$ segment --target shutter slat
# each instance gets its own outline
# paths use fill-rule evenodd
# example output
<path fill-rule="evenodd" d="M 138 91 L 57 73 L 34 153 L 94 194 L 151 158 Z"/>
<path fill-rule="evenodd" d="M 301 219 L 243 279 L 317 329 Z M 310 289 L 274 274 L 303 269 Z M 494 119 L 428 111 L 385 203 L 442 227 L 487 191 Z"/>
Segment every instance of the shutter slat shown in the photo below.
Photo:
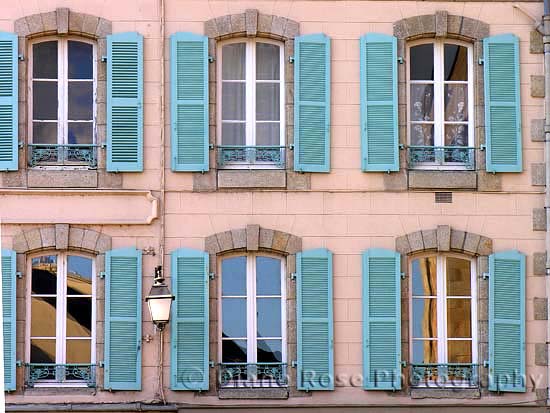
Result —
<path fill-rule="evenodd" d="M 295 147 L 294 166 L 295 171 L 304 172 L 330 172 L 330 40 L 325 34 L 313 34 L 295 37 L 295 81 L 294 85 L 295 91 L 295 132 L 294 143 Z"/>
<path fill-rule="evenodd" d="M 208 287 L 209 257 L 206 252 L 190 249 L 179 249 L 171 253 L 171 261 L 172 291 L 176 298 L 172 308 L 171 327 L 171 390 L 208 390 L 209 386 L 209 309 L 208 305 L 209 295 Z"/>
<path fill-rule="evenodd" d="M 525 256 L 517 251 L 506 251 L 490 255 L 489 260 L 489 350 L 489 390 L 495 391 L 526 392 L 525 373 Z"/>
<path fill-rule="evenodd" d="M 360 62 L 361 122 L 362 171 L 399 171 L 397 89 L 397 41 L 395 37 L 376 33 L 368 33 L 360 38 Z"/>
<path fill-rule="evenodd" d="M 105 350 L 104 385 L 105 389 L 120 390 L 141 390 L 141 329 L 142 309 L 141 305 L 142 295 L 142 258 L 141 251 L 134 248 L 128 248 L 107 251 L 105 261 L 106 274 L 105 287 Z"/>
<path fill-rule="evenodd" d="M 14 171 L 18 170 L 18 39 L 16 35 L 12 33 L 0 32 L 0 170 Z"/>
<path fill-rule="evenodd" d="M 297 316 L 298 390 L 334 390 L 333 321 L 332 274 L 332 253 L 325 249 L 318 249 L 298 253 L 296 258 L 297 276 Z"/>
<path fill-rule="evenodd" d="M 394 251 L 382 249 L 369 249 L 363 253 L 363 328 L 364 388 L 370 390 L 394 390 L 401 389 L 401 320 L 400 255 Z"/>
<path fill-rule="evenodd" d="M 108 57 L 107 68 L 108 73 L 107 96 L 107 170 L 114 172 L 138 172 L 143 171 L 143 37 L 137 33 L 119 33 L 107 36 Z"/>
<path fill-rule="evenodd" d="M 171 35 L 171 131 L 172 171 L 195 171 L 204 172 L 209 170 L 209 105 L 208 94 L 208 38 L 198 34 L 180 32 Z"/>
<path fill-rule="evenodd" d="M 15 251 L 2 249 L 1 254 L 2 295 L 3 317 L 3 346 L 4 374 L 4 391 L 12 391 L 16 390 L 16 255 Z"/>
<path fill-rule="evenodd" d="M 487 152 L 486 157 L 486 168 L 488 172 L 522 172 L 522 154 L 520 100 L 519 55 L 519 42 L 517 37 L 511 34 L 505 34 L 490 37 L 483 39 L 484 51 L 484 78 L 485 100 L 485 115 Z"/>

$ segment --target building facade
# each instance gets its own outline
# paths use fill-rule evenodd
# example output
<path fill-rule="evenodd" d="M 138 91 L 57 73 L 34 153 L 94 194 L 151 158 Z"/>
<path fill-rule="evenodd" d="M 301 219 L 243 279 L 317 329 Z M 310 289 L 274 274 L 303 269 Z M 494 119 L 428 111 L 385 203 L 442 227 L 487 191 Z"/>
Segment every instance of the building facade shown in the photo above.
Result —
<path fill-rule="evenodd" d="M 272 408 L 391 411 L 399 409 L 544 410 L 548 403 L 548 323 L 545 191 L 545 94 L 542 2 L 532 1 L 245 1 L 145 0 L 16 2 L 0 5 L 0 199 L 6 407 L 7 411 L 170 411 Z M 145 301 L 156 273 L 162 273 L 175 297 L 169 324 L 163 333 L 154 328 Z"/>

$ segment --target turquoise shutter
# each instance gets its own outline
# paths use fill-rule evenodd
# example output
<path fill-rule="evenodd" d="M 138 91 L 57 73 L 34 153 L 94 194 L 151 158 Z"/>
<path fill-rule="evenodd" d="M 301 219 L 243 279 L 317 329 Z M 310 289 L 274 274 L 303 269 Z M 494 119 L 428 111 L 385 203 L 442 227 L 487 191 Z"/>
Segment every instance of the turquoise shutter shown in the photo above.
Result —
<path fill-rule="evenodd" d="M 191 33 L 176 33 L 171 36 L 171 142 L 172 171 L 196 171 L 203 172 L 209 170 L 209 128 L 208 99 L 208 37 Z"/>
<path fill-rule="evenodd" d="M 399 171 L 398 126 L 397 82 L 397 41 L 395 37 L 383 34 L 369 33 L 360 38 L 360 82 L 361 116 L 361 139 L 362 171 Z"/>
<path fill-rule="evenodd" d="M 143 37 L 137 33 L 131 32 L 129 33 L 119 33 L 107 36 L 107 45 L 108 51 L 107 68 L 107 170 L 113 172 L 143 172 Z"/>
<path fill-rule="evenodd" d="M 14 171 L 18 169 L 18 40 L 16 34 L 10 33 L 0 32 L 0 170 Z"/>
<path fill-rule="evenodd" d="M 505 34 L 490 37 L 483 39 L 484 57 L 485 122 L 486 128 L 486 168 L 488 172 L 522 172 L 522 155 L 520 97 L 519 58 L 519 42 L 517 37 L 511 34 Z"/>
<path fill-rule="evenodd" d="M 105 266 L 106 270 L 105 291 L 105 345 L 104 388 L 110 390 L 141 390 L 141 354 L 142 290 L 142 256 L 141 251 L 133 248 L 111 250 L 106 253 Z"/>
<path fill-rule="evenodd" d="M 394 251 L 382 249 L 369 249 L 363 253 L 362 265 L 363 269 L 363 330 L 364 388 L 370 390 L 396 390 L 401 388 L 401 285 L 400 255 Z"/>
<path fill-rule="evenodd" d="M 525 371 L 525 256 L 517 251 L 506 251 L 492 254 L 489 258 L 489 390 L 496 391 L 526 392 Z"/>
<path fill-rule="evenodd" d="M 3 322 L 3 337 L 4 377 L 4 391 L 10 391 L 16 390 L 16 253 L 11 250 L 2 249 L 1 254 L 2 290 Z"/>
<path fill-rule="evenodd" d="M 172 307 L 171 326 L 171 390 L 209 390 L 209 286 L 209 256 L 206 252 L 190 249 L 179 249 L 171 253 L 171 263 L 172 291 L 176 298 Z"/>
<path fill-rule="evenodd" d="M 332 260 L 332 253 L 324 248 L 299 252 L 296 257 L 297 279 L 297 373 L 298 390 L 334 390 L 333 321 Z"/>
<path fill-rule="evenodd" d="M 330 40 L 325 34 L 313 34 L 296 37 L 295 42 L 294 102 L 295 108 L 294 122 L 295 126 L 294 143 L 294 170 L 300 172 L 330 172 Z"/>

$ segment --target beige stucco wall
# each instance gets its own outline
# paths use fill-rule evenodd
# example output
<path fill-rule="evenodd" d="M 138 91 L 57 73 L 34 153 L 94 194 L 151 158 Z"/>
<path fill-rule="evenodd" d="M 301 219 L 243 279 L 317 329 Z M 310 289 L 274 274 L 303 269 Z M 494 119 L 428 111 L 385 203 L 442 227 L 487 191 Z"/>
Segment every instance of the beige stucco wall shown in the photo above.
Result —
<path fill-rule="evenodd" d="M 169 252 L 180 247 L 204 249 L 204 238 L 213 234 L 254 224 L 302 237 L 303 249 L 326 247 L 334 253 L 334 301 L 335 373 L 341 377 L 362 374 L 361 328 L 361 251 L 373 247 L 394 249 L 396 238 L 415 231 L 430 229 L 443 225 L 492 238 L 494 251 L 516 248 L 527 255 L 527 342 L 526 355 L 528 376 L 537 377 L 537 383 L 528 382 L 526 394 L 483 395 L 478 401 L 445 399 L 445 403 L 469 403 L 486 404 L 533 400 L 541 396 L 534 390 L 546 388 L 546 367 L 535 365 L 535 344 L 546 342 L 546 321 L 534 319 L 533 298 L 545 296 L 545 277 L 534 275 L 533 256 L 544 251 L 544 231 L 533 231 L 533 208 L 544 207 L 541 186 L 531 186 L 531 164 L 543 162 L 543 143 L 531 141 L 531 120 L 543 118 L 543 99 L 531 97 L 531 75 L 543 75 L 543 55 L 530 53 L 530 33 L 533 29 L 533 20 L 511 2 L 339 1 L 242 1 L 166 0 L 166 37 L 177 31 L 203 33 L 205 20 L 254 8 L 263 13 L 285 17 L 300 23 L 300 34 L 324 32 L 332 39 L 331 173 L 311 175 L 311 189 L 302 191 L 221 191 L 206 193 L 193 192 L 193 173 L 171 173 L 169 144 L 166 140 L 165 269 L 169 275 Z M 439 9 L 488 23 L 491 35 L 511 32 L 520 37 L 521 86 L 524 173 L 501 175 L 502 189 L 496 193 L 454 192 L 453 204 L 435 204 L 433 191 L 385 191 L 386 174 L 360 172 L 359 83 L 359 36 L 367 32 L 393 33 L 392 23 L 407 17 L 434 13 Z M 14 0 L 0 4 L 0 30 L 13 31 L 14 21 L 21 17 L 65 7 L 113 21 L 112 32 L 137 31 L 144 35 L 144 118 L 145 144 L 144 173 L 122 173 L 122 186 L 113 197 L 106 191 L 83 190 L 77 193 L 58 190 L 54 199 L 46 190 L 31 198 L 26 188 L 0 188 L 0 216 L 5 223 L 2 227 L 2 248 L 11 248 L 17 233 L 47 224 L 70 223 L 112 236 L 112 247 L 154 248 L 158 255 L 143 257 L 143 296 L 149 291 L 154 267 L 159 264 L 160 222 L 156 215 L 156 199 L 161 200 L 160 141 L 160 78 L 159 66 L 162 47 L 157 2 L 152 0 Z M 143 392 L 128 392 L 27 390 L 7 395 L 7 403 L 83 403 L 148 401 L 154 398 L 156 390 L 157 340 L 157 335 L 152 342 L 143 344 Z M 344 385 L 331 392 L 319 392 L 283 401 L 260 401 L 265 405 L 425 404 L 426 400 L 413 400 L 406 393 L 364 392 L 360 386 Z M 216 405 L 236 405 L 256 402 L 220 400 L 214 395 L 167 391 L 168 402 Z M 18 287 L 18 359 L 23 359 L 25 291 Z M 538 18 L 543 14 L 541 2 L 522 2 L 520 8 Z M 143 334 L 154 334 L 145 304 L 143 310 Z M 169 131 L 169 84 L 165 86 L 166 103 L 166 138 Z M 165 383 L 169 383 L 169 354 L 165 353 Z M 170 49 L 165 42 L 166 64 Z M 18 369 L 20 387 L 22 383 L 22 369 Z M 107 200 L 118 208 L 106 208 Z M 165 76 L 169 79 L 169 64 Z"/>

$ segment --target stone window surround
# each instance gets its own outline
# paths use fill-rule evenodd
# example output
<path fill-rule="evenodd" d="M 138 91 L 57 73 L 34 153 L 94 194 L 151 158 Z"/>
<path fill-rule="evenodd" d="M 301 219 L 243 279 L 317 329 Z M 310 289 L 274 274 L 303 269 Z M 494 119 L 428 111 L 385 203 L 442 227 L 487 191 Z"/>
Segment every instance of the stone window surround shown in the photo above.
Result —
<path fill-rule="evenodd" d="M 20 232 L 13 237 L 13 248 L 16 252 L 16 270 L 22 274 L 22 280 L 18 279 L 16 292 L 17 300 L 17 323 L 16 360 L 25 360 L 26 308 L 26 297 L 27 297 L 25 276 L 30 276 L 27 272 L 27 255 L 41 251 L 64 251 L 68 252 L 75 251 L 81 251 L 95 255 L 95 276 L 105 271 L 105 252 L 112 248 L 112 238 L 107 234 L 90 229 L 78 227 L 67 224 L 56 224 L 31 228 Z M 102 279 L 98 279 L 96 286 L 96 360 L 103 360 L 104 338 L 104 313 L 105 285 Z M 16 394 L 22 390 L 24 394 L 56 394 L 56 388 L 24 388 L 24 369 L 17 367 L 17 387 Z M 103 374 L 99 374 L 99 367 L 96 367 L 96 382 L 97 388 L 102 388 L 103 382 Z M 83 393 L 88 394 L 90 389 L 81 389 L 69 388 L 62 391 Z"/>
<path fill-rule="evenodd" d="M 95 40 L 97 45 L 97 56 L 96 141 L 99 145 L 106 140 L 106 65 L 101 61 L 101 57 L 107 54 L 106 36 L 112 33 L 112 22 L 101 17 L 75 12 L 67 8 L 58 8 L 54 11 L 34 14 L 17 19 L 14 23 L 14 30 L 18 37 L 19 54 L 25 58 L 18 64 L 19 82 L 19 124 L 18 128 L 20 140 L 26 140 L 29 114 L 27 95 L 28 87 L 28 65 L 25 59 L 28 53 L 29 40 L 44 36 L 63 36 L 72 35 Z M 113 189 L 122 187 L 122 174 L 107 173 L 105 169 L 105 149 L 98 147 L 98 169 L 94 170 L 58 168 L 48 169 L 27 168 L 27 148 L 25 144 L 19 151 L 19 171 L 1 173 L 2 186 L 12 187 L 105 188 Z"/>
<path fill-rule="evenodd" d="M 240 389 L 218 389 L 217 369 L 210 369 L 210 389 L 207 394 L 216 395 L 222 398 L 266 398 L 285 399 L 289 396 L 301 396 L 305 394 L 296 389 L 296 378 L 295 369 L 291 367 L 291 362 L 296 359 L 296 288 L 295 281 L 291 280 L 290 275 L 296 271 L 296 253 L 302 250 L 302 238 L 285 232 L 265 228 L 252 224 L 242 228 L 221 232 L 205 238 L 205 251 L 209 254 L 210 272 L 216 275 L 210 283 L 210 357 L 217 365 L 218 361 L 218 303 L 219 280 L 217 268 L 219 257 L 228 253 L 241 252 L 245 253 L 266 251 L 286 257 L 287 319 L 287 374 L 289 378 L 288 388 L 246 389 L 245 393 Z"/>
<path fill-rule="evenodd" d="M 404 388 L 413 398 L 480 398 L 482 393 L 487 395 L 488 369 L 483 366 L 483 361 L 488 359 L 488 281 L 483 279 L 483 274 L 489 271 L 488 257 L 493 251 L 493 242 L 490 238 L 470 232 L 454 229 L 447 225 L 439 225 L 434 229 L 416 231 L 396 238 L 395 243 L 396 250 L 404 256 L 401 265 L 401 271 L 407 275 L 410 258 L 426 252 L 438 253 L 455 252 L 470 257 L 477 258 L 477 281 L 478 354 L 479 374 L 481 389 L 438 389 Z M 408 363 L 410 350 L 409 335 L 409 290 L 410 280 L 408 276 L 401 282 L 402 330 L 402 359 Z M 409 383 L 409 369 L 404 369 L 405 378 L 404 383 Z"/>
<path fill-rule="evenodd" d="M 489 24 L 478 20 L 458 15 L 452 15 L 442 9 L 434 14 L 414 16 L 397 21 L 393 25 L 394 36 L 397 37 L 397 55 L 405 58 L 407 42 L 424 38 L 448 38 L 460 40 L 473 44 L 474 80 L 474 125 L 475 135 L 474 146 L 478 148 L 485 143 L 484 92 L 483 65 L 476 64 L 483 55 L 482 39 L 490 35 Z M 501 183 L 500 176 L 496 174 L 490 174 L 485 171 L 485 153 L 476 149 L 476 171 L 444 171 L 408 170 L 406 151 L 401 151 L 400 162 L 403 175 L 407 180 L 407 188 L 412 189 L 464 189 L 484 191 L 500 191 Z M 408 95 L 406 79 L 407 62 L 398 65 L 399 140 L 400 144 L 407 146 L 408 142 L 407 131 L 407 103 Z"/>
<path fill-rule="evenodd" d="M 204 22 L 204 33 L 209 39 L 209 56 L 217 56 L 217 42 L 231 38 L 261 37 L 284 42 L 285 86 L 285 122 L 286 170 L 217 170 L 216 150 L 210 153 L 210 171 L 206 173 L 195 173 L 193 177 L 193 191 L 214 191 L 220 188 L 271 188 L 310 189 L 310 173 L 297 173 L 293 171 L 294 154 L 289 148 L 294 142 L 293 120 L 294 114 L 294 69 L 290 59 L 294 52 L 294 38 L 299 35 L 299 23 L 284 17 L 260 13 L 257 9 L 247 9 L 245 12 L 217 17 Z M 215 148 L 217 144 L 216 119 L 217 101 L 216 91 L 217 81 L 216 62 L 209 64 L 209 111 L 210 115 L 209 126 L 209 143 Z"/>

